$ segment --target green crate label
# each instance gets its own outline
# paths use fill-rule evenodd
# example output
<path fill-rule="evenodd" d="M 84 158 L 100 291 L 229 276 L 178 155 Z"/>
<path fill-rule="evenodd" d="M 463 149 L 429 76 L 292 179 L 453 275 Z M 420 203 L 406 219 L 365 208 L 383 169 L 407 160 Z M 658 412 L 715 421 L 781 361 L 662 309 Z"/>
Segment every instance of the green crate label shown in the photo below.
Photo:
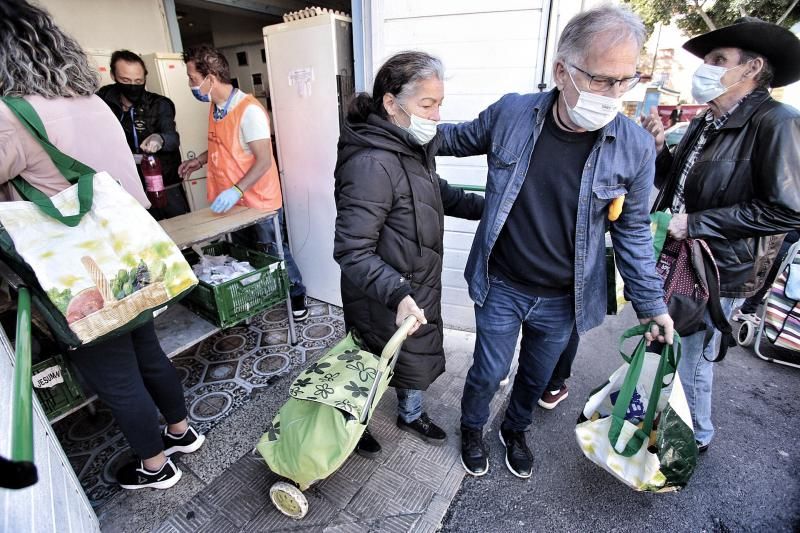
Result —
<path fill-rule="evenodd" d="M 57 365 L 55 366 L 49 367 L 38 373 L 33 376 L 32 379 L 34 387 L 39 388 L 50 388 L 65 382 L 62 373 L 61 366 Z"/>

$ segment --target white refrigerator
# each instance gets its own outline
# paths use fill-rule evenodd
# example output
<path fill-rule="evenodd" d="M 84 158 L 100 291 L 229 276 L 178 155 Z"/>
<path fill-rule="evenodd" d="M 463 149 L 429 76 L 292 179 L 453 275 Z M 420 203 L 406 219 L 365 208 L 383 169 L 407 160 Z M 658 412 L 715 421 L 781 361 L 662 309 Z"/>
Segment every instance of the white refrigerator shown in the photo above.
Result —
<path fill-rule="evenodd" d="M 309 296 L 336 305 L 341 305 L 340 270 L 333 258 L 333 245 L 336 213 L 333 176 L 337 154 L 337 145 L 343 114 L 342 105 L 353 91 L 353 67 L 351 21 L 349 17 L 326 13 L 315 17 L 264 27 L 264 34 L 273 117 L 287 228 L 291 250 L 301 272 Z"/>

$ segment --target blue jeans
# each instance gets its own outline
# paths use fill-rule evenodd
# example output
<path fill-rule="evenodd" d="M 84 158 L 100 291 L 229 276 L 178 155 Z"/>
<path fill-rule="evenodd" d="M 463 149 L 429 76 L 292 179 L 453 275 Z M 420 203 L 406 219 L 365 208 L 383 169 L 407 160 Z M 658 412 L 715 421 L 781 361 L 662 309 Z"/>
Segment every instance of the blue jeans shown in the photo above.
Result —
<path fill-rule="evenodd" d="M 502 380 L 506 377 L 513 358 L 520 327 L 523 333 L 517 372 L 503 425 L 506 430 L 525 431 L 531 423 L 533 406 L 541 396 L 571 335 L 575 320 L 573 295 L 549 298 L 530 296 L 519 291 L 490 274 L 490 287 L 483 306 L 475 306 L 476 320 L 476 343 L 473 363 L 466 378 L 461 405 L 461 425 L 474 429 L 482 429 L 489 417 L 489 405 Z"/>
<path fill-rule="evenodd" d="M 397 388 L 396 392 L 398 400 L 398 415 L 405 423 L 410 423 L 417 419 L 422 413 L 423 392 L 421 390 Z"/>
<path fill-rule="evenodd" d="M 306 291 L 302 281 L 302 276 L 289 248 L 288 241 L 286 237 L 284 216 L 282 207 L 278 211 L 279 219 L 282 230 L 282 246 L 284 254 L 284 260 L 287 268 L 289 280 L 291 285 L 290 294 L 292 297 L 305 295 Z M 268 219 L 253 225 L 257 236 L 258 242 L 264 246 L 267 254 L 278 257 L 278 251 L 274 227 L 274 223 L 272 219 Z"/>
<path fill-rule="evenodd" d="M 695 439 L 702 445 L 706 445 L 713 439 L 714 429 L 711 419 L 711 410 L 713 375 L 713 369 L 714 363 L 709 362 L 706 358 L 713 360 L 716 356 L 716 347 L 721 336 L 719 331 L 715 330 L 712 339 L 704 350 L 705 330 L 682 338 L 682 355 L 678 365 L 678 370 L 692 417 L 695 435 Z M 745 298 L 720 298 L 721 304 L 726 318 L 730 318 L 732 312 L 742 304 Z M 710 317 L 707 312 L 706 319 L 708 327 L 713 327 Z"/>

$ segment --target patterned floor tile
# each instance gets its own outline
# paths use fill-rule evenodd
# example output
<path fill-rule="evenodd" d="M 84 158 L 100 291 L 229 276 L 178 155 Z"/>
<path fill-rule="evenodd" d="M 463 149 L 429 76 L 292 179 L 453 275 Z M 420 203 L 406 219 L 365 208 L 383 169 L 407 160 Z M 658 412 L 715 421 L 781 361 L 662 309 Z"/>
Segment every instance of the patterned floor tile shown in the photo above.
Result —
<path fill-rule="evenodd" d="M 309 298 L 310 319 L 296 326 L 298 346 L 288 345 L 287 312 L 284 305 L 278 305 L 253 318 L 250 324 L 230 328 L 209 338 L 173 361 L 184 387 L 190 420 L 201 433 L 208 433 L 218 423 L 244 404 L 253 392 L 268 388 L 297 367 L 322 355 L 333 343 L 344 335 L 344 323 L 338 309 Z M 99 402 L 95 402 L 96 410 L 94 414 L 85 409 L 55 424 L 54 428 L 89 498 L 98 511 L 119 491 L 114 478 L 115 469 L 131 457 L 131 453 L 109 410 Z M 258 494 L 258 501 L 262 504 L 274 477 L 260 458 L 251 464 L 253 468 L 250 489 Z M 197 531 L 200 526 L 196 521 L 171 520 L 169 526 L 179 531 Z M 222 517 L 235 526 L 240 521 Z M 228 526 L 220 522 L 221 531 Z"/>
<path fill-rule="evenodd" d="M 256 349 L 260 344 L 261 336 L 261 332 L 248 327 L 234 327 L 219 333 L 202 342 L 202 343 L 196 355 L 209 362 L 226 361 L 237 360 L 248 353 Z"/>

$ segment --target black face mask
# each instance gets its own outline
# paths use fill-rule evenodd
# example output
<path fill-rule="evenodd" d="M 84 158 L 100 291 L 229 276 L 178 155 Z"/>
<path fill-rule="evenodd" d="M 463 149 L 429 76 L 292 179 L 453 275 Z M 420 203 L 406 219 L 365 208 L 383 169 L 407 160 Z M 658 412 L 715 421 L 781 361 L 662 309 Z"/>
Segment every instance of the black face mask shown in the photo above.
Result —
<path fill-rule="evenodd" d="M 116 82 L 116 86 L 117 86 L 121 94 L 127 98 L 130 102 L 137 103 L 141 99 L 145 90 L 145 84 L 127 84 Z"/>

